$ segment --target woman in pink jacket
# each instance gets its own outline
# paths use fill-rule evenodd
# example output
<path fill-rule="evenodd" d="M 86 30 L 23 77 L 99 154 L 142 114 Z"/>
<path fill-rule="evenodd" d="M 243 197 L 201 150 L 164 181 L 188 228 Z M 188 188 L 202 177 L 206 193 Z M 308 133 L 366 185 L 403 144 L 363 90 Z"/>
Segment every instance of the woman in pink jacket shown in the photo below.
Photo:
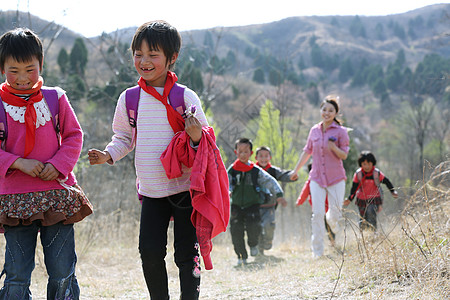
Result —
<path fill-rule="evenodd" d="M 312 155 L 313 160 L 312 164 L 312 168 L 309 174 L 310 184 L 310 190 L 312 202 L 312 232 L 311 245 L 314 257 L 319 257 L 323 255 L 324 249 L 324 238 L 325 232 L 324 215 L 333 235 L 339 231 L 339 221 L 342 215 L 341 209 L 345 193 L 345 183 L 346 177 L 343 162 L 347 157 L 349 149 L 349 139 L 346 128 L 342 126 L 340 121 L 336 117 L 339 111 L 338 98 L 331 96 L 327 96 L 321 104 L 320 109 L 322 121 L 311 128 L 306 145 L 302 152 L 292 175 L 291 179 L 298 179 L 298 173 L 301 168 L 309 159 Z M 329 208 L 325 215 L 325 200 L 328 195 Z"/>

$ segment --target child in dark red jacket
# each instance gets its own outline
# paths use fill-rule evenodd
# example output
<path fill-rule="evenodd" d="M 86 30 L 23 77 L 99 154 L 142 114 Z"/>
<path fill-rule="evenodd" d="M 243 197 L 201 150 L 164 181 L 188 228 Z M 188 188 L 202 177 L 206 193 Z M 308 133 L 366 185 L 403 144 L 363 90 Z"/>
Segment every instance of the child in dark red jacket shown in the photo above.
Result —
<path fill-rule="evenodd" d="M 390 181 L 379 169 L 375 168 L 376 162 L 375 156 L 370 151 L 362 151 L 358 160 L 359 167 L 353 176 L 353 184 L 348 199 L 344 201 L 344 206 L 348 205 L 354 198 L 356 195 L 356 205 L 358 205 L 360 216 L 360 228 L 363 229 L 366 227 L 376 229 L 377 227 L 376 219 L 377 213 L 381 212 L 383 199 L 382 194 L 381 183 L 386 185 L 394 198 L 398 198 L 398 194 L 395 190 L 394 187 Z"/>

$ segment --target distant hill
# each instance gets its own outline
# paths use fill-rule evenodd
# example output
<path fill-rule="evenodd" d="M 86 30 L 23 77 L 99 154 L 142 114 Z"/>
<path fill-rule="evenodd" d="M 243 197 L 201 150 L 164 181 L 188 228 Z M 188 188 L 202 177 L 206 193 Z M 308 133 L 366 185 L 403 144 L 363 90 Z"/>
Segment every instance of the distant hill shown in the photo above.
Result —
<path fill-rule="evenodd" d="M 446 58 L 450 57 L 450 4 L 435 4 L 401 14 L 368 17 L 364 16 L 329 16 L 293 17 L 265 24 L 186 31 L 181 32 L 184 46 L 193 45 L 204 47 L 206 36 L 210 35 L 214 43 L 219 43 L 217 55 L 224 58 L 230 50 L 234 53 L 239 64 L 231 72 L 235 74 L 251 70 L 253 61 L 248 57 L 248 52 L 270 55 L 281 61 L 289 62 L 295 70 L 299 69 L 298 64 L 301 59 L 307 66 L 311 66 L 312 39 L 320 47 L 321 53 L 340 61 L 350 57 L 353 61 L 365 59 L 373 63 L 378 63 L 384 66 L 393 61 L 400 49 L 404 50 L 407 65 L 414 66 L 427 54 L 436 53 Z M 46 47 L 46 60 L 49 65 L 54 62 L 61 47 L 65 47 L 68 52 L 79 35 L 60 25 L 48 22 L 26 13 L 13 11 L 0 12 L 0 31 L 3 32 L 17 26 L 26 26 L 36 31 L 43 40 Z M 119 30 L 106 34 L 128 46 L 137 26 Z M 97 59 L 102 57 L 98 54 L 101 37 L 95 37 L 87 40 L 86 44 L 93 61 L 102 62 Z M 305 73 L 314 77 L 320 75 L 321 71 L 315 70 L 316 74 L 312 71 Z M 102 69 L 99 65 L 89 64 L 88 68 Z M 107 81 L 107 74 L 102 80 Z"/>
<path fill-rule="evenodd" d="M 364 16 L 329 16 L 293 17 L 270 23 L 254 25 L 234 27 L 215 28 L 182 32 L 183 44 L 193 43 L 197 45 L 203 45 L 206 32 L 214 32 L 221 35 L 219 56 L 224 56 L 230 49 L 243 55 L 248 47 L 255 48 L 262 52 L 267 52 L 277 57 L 283 57 L 296 62 L 302 55 L 308 64 L 311 49 L 310 40 L 315 35 L 316 42 L 325 53 L 336 54 L 341 58 L 350 57 L 355 59 L 362 58 L 385 65 L 395 59 L 398 50 L 403 49 L 406 55 L 406 61 L 413 65 L 419 61 L 428 53 L 436 53 L 445 57 L 450 57 L 450 4 L 435 4 L 401 14 L 368 17 Z M 129 43 L 136 27 L 115 31 L 123 42 Z M 247 69 L 245 63 L 241 69 Z"/>

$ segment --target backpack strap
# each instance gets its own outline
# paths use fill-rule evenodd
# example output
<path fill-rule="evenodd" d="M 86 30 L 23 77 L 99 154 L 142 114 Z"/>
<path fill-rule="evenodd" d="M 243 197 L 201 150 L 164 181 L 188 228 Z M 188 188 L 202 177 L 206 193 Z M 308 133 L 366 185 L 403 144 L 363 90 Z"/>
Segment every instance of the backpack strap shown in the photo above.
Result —
<path fill-rule="evenodd" d="M 358 168 L 356 172 L 356 177 L 358 181 L 358 185 L 355 191 L 351 196 L 351 199 L 353 199 L 353 198 L 356 194 L 358 190 L 362 187 L 362 181 L 363 179 L 362 168 Z"/>
<path fill-rule="evenodd" d="M 141 89 L 139 85 L 135 86 L 127 89 L 125 93 L 125 101 L 127 114 L 129 121 L 129 123 L 132 128 L 132 145 L 136 140 L 136 133 L 137 121 L 138 107 L 140 96 L 140 89 Z"/>
<path fill-rule="evenodd" d="M 383 190 L 381 186 L 380 177 L 380 170 L 377 168 L 375 168 L 373 174 L 374 182 L 378 190 L 379 190 L 380 198 L 383 199 Z"/>
<path fill-rule="evenodd" d="M 379 187 L 381 183 L 380 180 L 380 173 L 379 169 L 375 168 L 373 174 L 374 181 L 377 187 Z"/>
<path fill-rule="evenodd" d="M 47 88 L 41 88 L 41 91 L 46 102 L 48 106 L 52 116 L 52 120 L 53 124 L 56 134 L 59 146 L 61 143 L 60 127 L 59 118 L 59 99 L 57 91 L 55 88 L 51 88 L 45 87 Z"/>
<path fill-rule="evenodd" d="M 125 98 L 127 114 L 129 119 L 129 123 L 131 127 L 136 128 L 137 124 L 137 119 L 138 107 L 140 96 L 140 88 L 138 85 L 127 89 L 125 94 Z"/>
<path fill-rule="evenodd" d="M 6 112 L 4 109 L 3 102 L 0 96 L 0 137 L 1 149 L 5 149 L 5 145 L 7 136 L 7 125 Z"/>
<path fill-rule="evenodd" d="M 231 179 L 230 186 L 234 187 L 237 183 L 237 177 L 236 179 L 237 174 L 238 170 L 237 172 L 234 168 L 231 167 L 229 170 L 229 175 L 230 173 Z"/>
<path fill-rule="evenodd" d="M 361 182 L 363 178 L 362 169 L 360 168 L 358 168 L 356 172 L 357 178 L 359 183 L 361 183 Z"/>
<path fill-rule="evenodd" d="M 59 114 L 59 99 L 58 94 L 56 89 L 52 88 L 41 88 L 41 91 L 48 106 L 50 110 L 52 116 L 52 120 L 56 133 L 58 134 L 60 133 Z"/>
<path fill-rule="evenodd" d="M 168 96 L 170 105 L 174 108 L 174 110 L 181 114 L 184 117 L 185 112 L 186 108 L 184 100 L 184 93 L 186 86 L 179 84 L 175 83 L 171 90 L 170 91 Z"/>
<path fill-rule="evenodd" d="M 251 176 L 253 185 L 256 191 L 259 192 L 261 191 L 261 189 L 258 183 L 258 179 L 259 171 L 258 167 L 256 167 L 254 166 L 250 172 L 251 172 Z"/>

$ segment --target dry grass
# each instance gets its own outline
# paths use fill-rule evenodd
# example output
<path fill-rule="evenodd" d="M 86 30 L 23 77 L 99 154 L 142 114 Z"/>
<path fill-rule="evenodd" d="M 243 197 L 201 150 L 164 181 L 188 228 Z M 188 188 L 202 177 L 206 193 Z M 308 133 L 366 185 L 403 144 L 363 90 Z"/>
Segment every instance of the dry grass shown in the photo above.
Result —
<path fill-rule="evenodd" d="M 308 237 L 301 242 L 278 242 L 272 250 L 266 252 L 267 256 L 252 258 L 246 267 L 235 268 L 236 260 L 228 232 L 215 238 L 212 255 L 214 267 L 213 271 L 204 271 L 202 276 L 201 299 L 388 299 L 446 299 L 450 298 L 449 279 L 449 214 L 450 210 L 448 181 L 449 162 L 442 165 L 429 180 L 418 187 L 416 192 L 407 203 L 401 215 L 384 217 L 377 235 L 371 232 L 361 234 L 351 217 L 346 220 L 344 230 L 339 238 L 340 250 L 328 246 L 324 258 L 312 260 Z M 148 299 L 148 294 L 143 277 L 137 248 L 138 222 L 123 219 L 118 223 L 119 213 L 106 216 L 94 216 L 76 225 L 78 258 L 77 273 L 82 292 L 82 299 Z M 36 268 L 33 274 L 31 288 L 35 299 L 45 299 L 46 277 L 41 248 L 38 247 Z M 171 299 L 179 299 L 179 293 L 177 269 L 173 262 L 173 248 L 169 246 L 167 259 Z M 2 238 L 1 251 L 3 256 L 4 242 Z"/>

